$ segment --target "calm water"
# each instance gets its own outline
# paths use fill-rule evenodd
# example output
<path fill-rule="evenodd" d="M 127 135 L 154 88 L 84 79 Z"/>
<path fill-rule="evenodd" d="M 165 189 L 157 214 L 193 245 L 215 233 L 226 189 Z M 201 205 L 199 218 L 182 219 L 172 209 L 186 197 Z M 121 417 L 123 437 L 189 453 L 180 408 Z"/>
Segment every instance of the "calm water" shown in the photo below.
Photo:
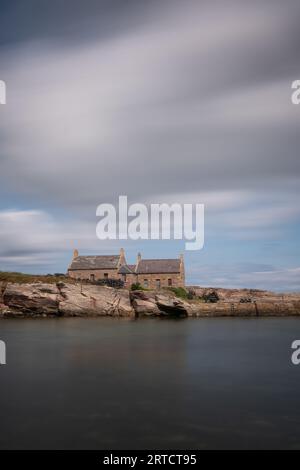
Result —
<path fill-rule="evenodd" d="M 145 448 L 149 449 L 274 448 L 300 448 L 300 366 L 293 366 L 290 361 L 292 340 L 300 338 L 300 319 L 233 319 L 143 320 L 135 321 L 104 318 L 100 319 L 7 320 L 0 322 L 0 338 L 7 343 L 7 366 L 0 366 L 0 448 L 85 448 L 108 449 Z"/>

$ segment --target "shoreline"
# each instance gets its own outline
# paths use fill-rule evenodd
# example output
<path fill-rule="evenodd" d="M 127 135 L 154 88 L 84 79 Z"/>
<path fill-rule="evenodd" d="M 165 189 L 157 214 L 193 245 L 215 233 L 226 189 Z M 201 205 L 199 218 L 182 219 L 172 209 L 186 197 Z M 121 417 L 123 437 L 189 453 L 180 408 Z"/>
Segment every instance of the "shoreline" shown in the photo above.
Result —
<path fill-rule="evenodd" d="M 184 293 L 186 296 L 179 295 L 171 290 L 165 289 L 150 291 L 141 290 L 133 291 L 89 284 L 59 282 L 55 283 L 35 282 L 27 283 L 5 282 L 1 281 L 0 286 L 0 318 L 49 318 L 76 317 L 125 317 L 129 318 L 156 317 L 188 318 L 227 317 L 291 317 L 300 316 L 300 294 L 289 293 L 281 294 L 254 289 L 239 289 L 205 288 L 195 286 L 187 288 Z"/>

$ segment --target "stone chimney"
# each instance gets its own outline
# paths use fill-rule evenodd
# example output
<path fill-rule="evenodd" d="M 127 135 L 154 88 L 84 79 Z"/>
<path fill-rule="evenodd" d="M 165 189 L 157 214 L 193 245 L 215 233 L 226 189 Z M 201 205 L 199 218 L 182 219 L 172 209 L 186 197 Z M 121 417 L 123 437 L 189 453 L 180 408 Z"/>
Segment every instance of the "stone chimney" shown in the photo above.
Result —
<path fill-rule="evenodd" d="M 125 265 L 126 263 L 125 252 L 123 248 L 121 248 L 120 251 L 119 266 Z"/>
<path fill-rule="evenodd" d="M 137 270 L 139 264 L 141 260 L 141 254 L 140 251 L 137 255 L 137 259 L 136 266 L 135 270 Z"/>
<path fill-rule="evenodd" d="M 184 262 L 184 258 L 183 254 L 180 254 L 180 274 L 183 285 L 185 285 L 185 271 Z"/>
<path fill-rule="evenodd" d="M 79 255 L 78 251 L 79 250 L 75 249 L 73 251 L 73 256 L 71 262 L 70 262 L 68 267 L 68 271 L 69 273 L 69 270 L 71 267 L 73 260 L 77 258 Z M 68 273 L 66 274 L 68 275 Z"/>

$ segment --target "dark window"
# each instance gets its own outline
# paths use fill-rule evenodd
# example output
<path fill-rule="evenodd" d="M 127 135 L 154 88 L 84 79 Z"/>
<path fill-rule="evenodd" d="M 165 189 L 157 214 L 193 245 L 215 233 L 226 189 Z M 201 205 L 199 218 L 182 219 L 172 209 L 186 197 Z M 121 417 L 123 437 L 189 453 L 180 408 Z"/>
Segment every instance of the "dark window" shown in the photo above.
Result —
<path fill-rule="evenodd" d="M 168 286 L 172 286 L 172 280 L 170 277 L 168 280 Z"/>
<path fill-rule="evenodd" d="M 104 279 L 108 279 L 108 273 L 104 273 Z"/>
<path fill-rule="evenodd" d="M 159 288 L 161 287 L 161 280 L 160 279 L 156 279 L 156 287 Z"/>
<path fill-rule="evenodd" d="M 92 274 L 90 276 L 90 281 L 94 282 L 95 280 L 95 276 L 96 275 Z"/>

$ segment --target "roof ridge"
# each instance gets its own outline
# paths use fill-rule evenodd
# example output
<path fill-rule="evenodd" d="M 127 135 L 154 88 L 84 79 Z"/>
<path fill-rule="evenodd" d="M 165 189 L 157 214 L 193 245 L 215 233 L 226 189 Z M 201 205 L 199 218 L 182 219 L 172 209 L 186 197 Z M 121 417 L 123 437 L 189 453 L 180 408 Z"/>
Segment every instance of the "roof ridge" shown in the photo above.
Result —
<path fill-rule="evenodd" d="M 119 255 L 118 254 L 115 254 L 111 255 L 80 255 L 76 258 L 88 258 L 103 257 L 119 257 Z"/>
<path fill-rule="evenodd" d="M 178 258 L 152 258 L 154 259 L 150 258 L 142 258 L 141 261 L 166 261 L 173 260 L 180 261 L 180 259 Z"/>

